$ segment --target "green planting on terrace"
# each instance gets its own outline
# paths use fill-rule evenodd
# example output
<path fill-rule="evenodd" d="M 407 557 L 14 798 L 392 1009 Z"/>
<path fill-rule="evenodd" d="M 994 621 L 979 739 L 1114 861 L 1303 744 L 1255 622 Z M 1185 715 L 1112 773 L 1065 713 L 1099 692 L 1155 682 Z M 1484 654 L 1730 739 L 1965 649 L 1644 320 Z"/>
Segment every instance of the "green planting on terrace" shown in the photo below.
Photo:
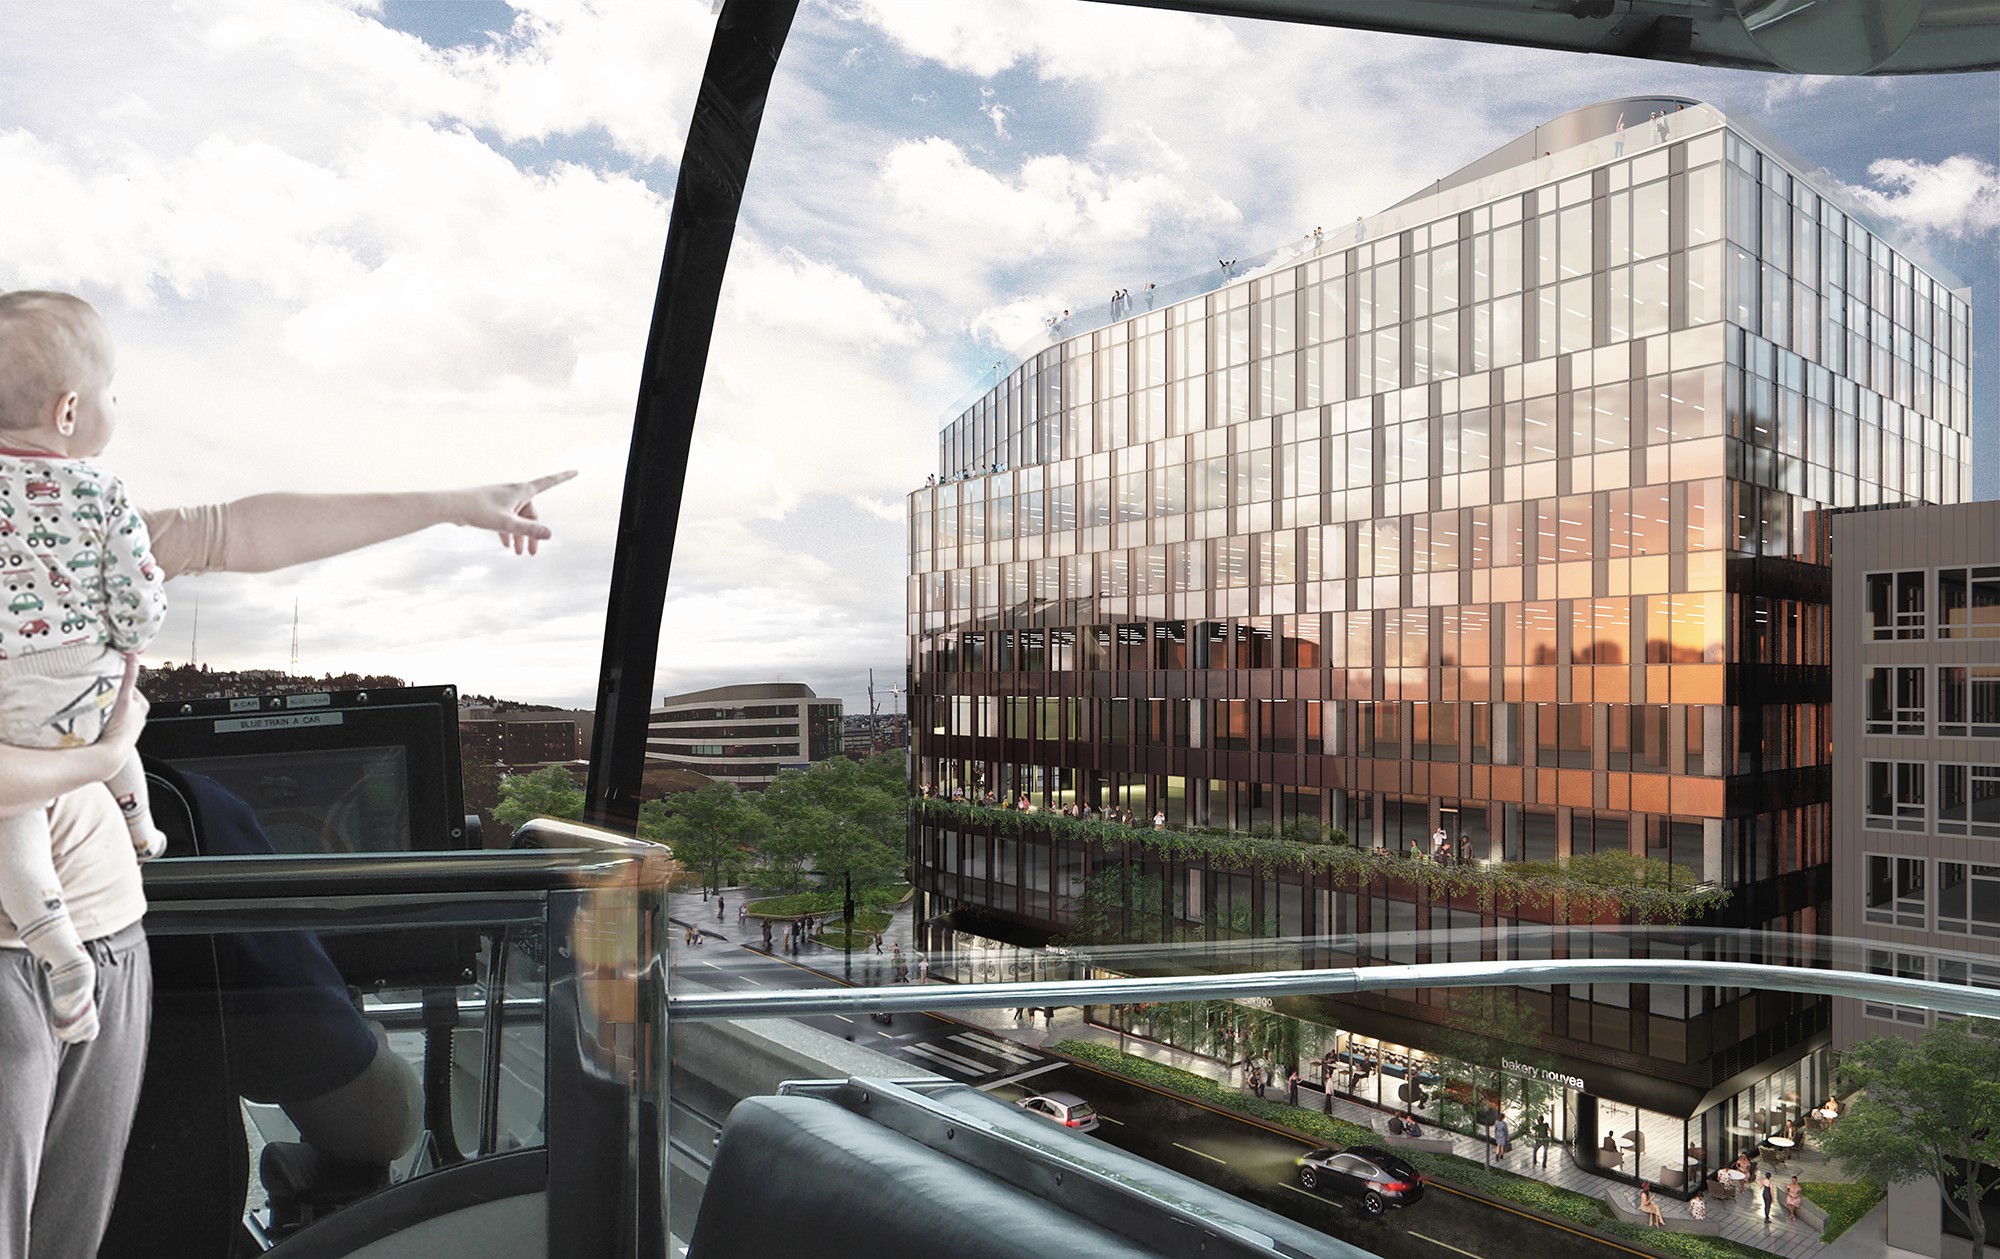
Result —
<path fill-rule="evenodd" d="M 1436 863 L 1424 857 L 1354 846 L 1338 831 L 1324 843 L 1216 828 L 1154 829 L 1147 825 L 1129 826 L 1099 817 L 1076 818 L 1049 811 L 1030 812 L 955 800 L 921 799 L 913 802 L 923 820 L 989 828 L 1011 835 L 1040 833 L 1115 850 L 1123 845 L 1172 862 L 1202 862 L 1233 869 L 1285 870 L 1331 877 L 1356 887 L 1388 879 L 1422 886 L 1433 901 L 1459 897 L 1562 909 L 1570 922 L 1627 914 L 1639 922 L 1680 923 L 1699 917 L 1726 902 L 1730 893 L 1719 885 L 1699 883 L 1684 867 L 1618 852 L 1595 853 L 1552 862 L 1459 865 Z"/>

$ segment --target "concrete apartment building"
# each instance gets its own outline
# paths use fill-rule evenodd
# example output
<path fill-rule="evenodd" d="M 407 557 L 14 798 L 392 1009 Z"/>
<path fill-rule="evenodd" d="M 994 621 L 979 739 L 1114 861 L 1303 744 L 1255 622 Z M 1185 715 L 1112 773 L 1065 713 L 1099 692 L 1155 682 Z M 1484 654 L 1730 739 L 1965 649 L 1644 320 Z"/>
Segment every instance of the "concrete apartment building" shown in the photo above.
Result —
<path fill-rule="evenodd" d="M 2000 989 L 2000 500 L 1945 506 L 1836 513 L 1832 520 L 1834 672 L 1834 937 L 1865 942 L 1844 964 L 1882 973 Z M 1928 1256 L 1965 1251 L 1964 1233 L 1926 1182 L 1893 1190 L 1889 1215 L 1890 1244 Z M 1834 1045 L 1890 1034 L 1917 1035 L 1938 1016 L 1917 1007 L 1845 1000 L 1834 1002 Z"/>
<path fill-rule="evenodd" d="M 750 789 L 767 787 L 780 770 L 804 766 L 842 754 L 842 701 L 820 699 L 810 687 L 796 682 L 725 686 L 665 697 L 649 716 L 648 761 Z"/>

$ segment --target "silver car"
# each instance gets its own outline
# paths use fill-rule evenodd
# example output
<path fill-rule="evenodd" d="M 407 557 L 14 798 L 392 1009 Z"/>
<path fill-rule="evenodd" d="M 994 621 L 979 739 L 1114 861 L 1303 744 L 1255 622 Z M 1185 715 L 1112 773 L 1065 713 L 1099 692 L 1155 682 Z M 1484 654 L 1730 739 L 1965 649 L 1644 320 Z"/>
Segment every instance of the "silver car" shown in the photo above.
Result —
<path fill-rule="evenodd" d="M 1027 1112 L 1046 1118 L 1076 1132 L 1093 1132 L 1099 1125 L 1098 1118 L 1091 1104 L 1075 1094 L 1064 1092 L 1052 1092 L 1033 1095 L 1018 1100 L 1015 1104 Z"/>

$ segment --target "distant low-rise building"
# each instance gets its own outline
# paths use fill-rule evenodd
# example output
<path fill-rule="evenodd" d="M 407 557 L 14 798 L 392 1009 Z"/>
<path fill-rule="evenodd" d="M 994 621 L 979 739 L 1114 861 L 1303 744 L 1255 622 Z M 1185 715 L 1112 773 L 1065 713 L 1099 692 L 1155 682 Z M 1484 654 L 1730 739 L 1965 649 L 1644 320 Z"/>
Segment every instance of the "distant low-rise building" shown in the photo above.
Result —
<path fill-rule="evenodd" d="M 650 763 L 660 763 L 749 789 L 762 789 L 783 769 L 801 767 L 842 753 L 842 701 L 819 699 L 810 687 L 796 682 L 726 686 L 666 697 L 650 715 L 647 758 Z"/>
<path fill-rule="evenodd" d="M 844 752 L 853 757 L 864 757 L 908 746 L 908 718 L 901 714 L 877 714 L 871 719 L 867 714 L 847 715 L 842 721 L 842 744 Z"/>
<path fill-rule="evenodd" d="M 542 709 L 514 709 L 484 705 L 461 706 L 459 722 L 461 745 L 467 751 L 512 769 L 571 761 L 588 757 L 595 714 L 585 711 Z"/>

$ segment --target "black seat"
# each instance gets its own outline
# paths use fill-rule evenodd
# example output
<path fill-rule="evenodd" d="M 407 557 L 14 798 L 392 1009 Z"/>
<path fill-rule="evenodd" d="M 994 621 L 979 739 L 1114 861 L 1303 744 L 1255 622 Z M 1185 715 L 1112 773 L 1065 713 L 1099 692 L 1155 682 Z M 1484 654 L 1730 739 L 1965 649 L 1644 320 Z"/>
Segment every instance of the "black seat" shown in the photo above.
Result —
<path fill-rule="evenodd" d="M 149 939 L 155 990 L 153 1020 L 143 1083 L 110 1223 L 98 1255 L 105 1259 L 217 1259 L 248 1239 L 241 1226 L 249 1172 L 248 1144 L 236 1093 L 228 1078 L 226 1036 L 216 948 L 211 937 L 153 935 Z M 147 764 L 154 819 L 167 837 L 170 856 L 199 853 L 200 816 L 191 791 L 172 768 Z"/>

